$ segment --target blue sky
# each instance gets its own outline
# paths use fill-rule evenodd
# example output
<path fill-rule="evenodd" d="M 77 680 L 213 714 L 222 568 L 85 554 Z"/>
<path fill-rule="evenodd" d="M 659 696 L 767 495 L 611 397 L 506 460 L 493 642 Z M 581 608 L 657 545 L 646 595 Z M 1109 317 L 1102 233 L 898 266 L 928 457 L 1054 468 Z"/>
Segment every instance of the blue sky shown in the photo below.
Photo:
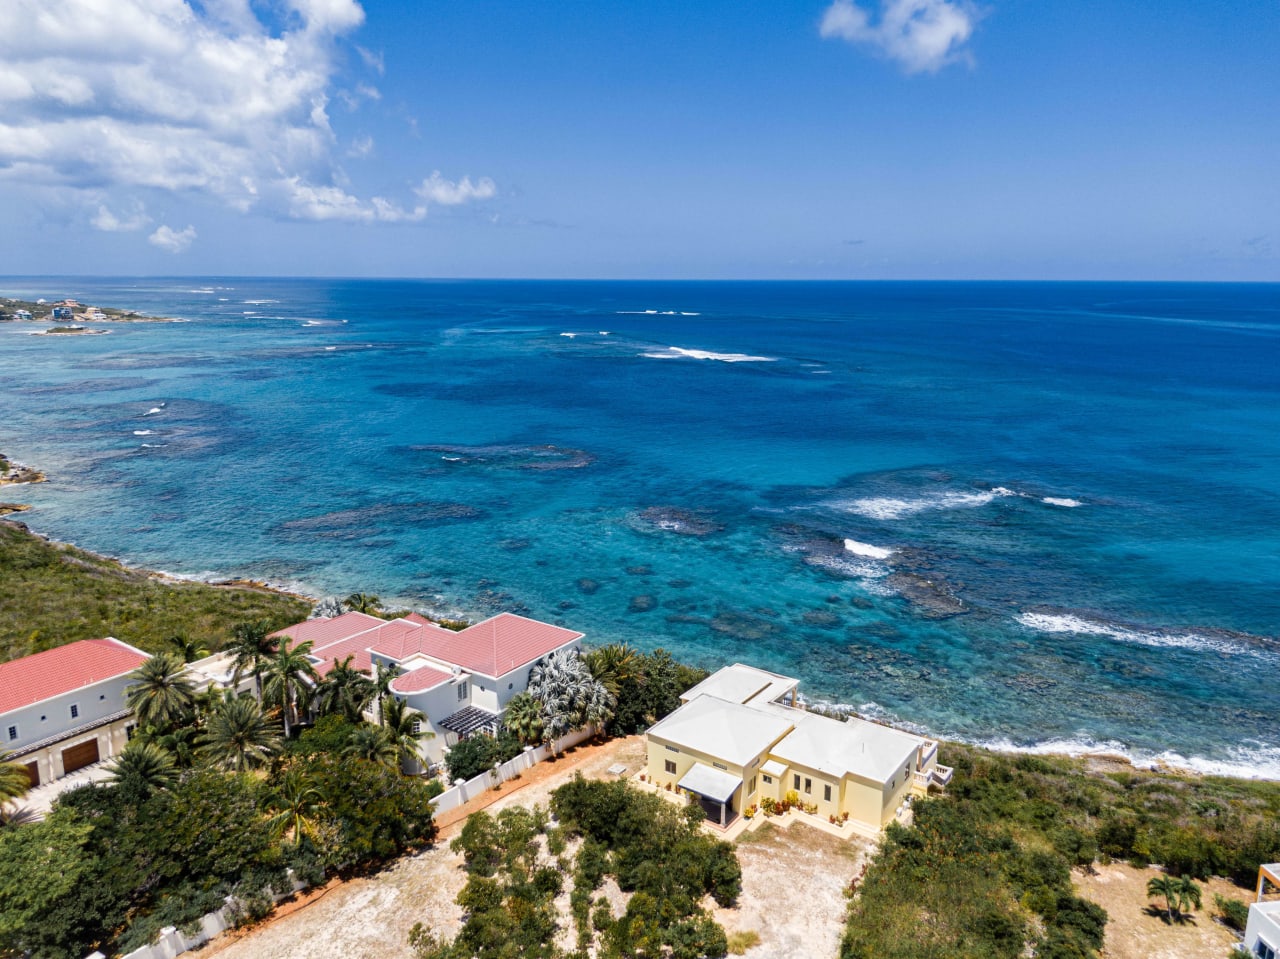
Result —
<path fill-rule="evenodd" d="M 1280 6 L 1271 0 L 1230 4 L 947 0 L 856 0 L 614 3 L 404 2 L 377 0 L 3 0 L 0 12 L 0 273 L 375 275 L 492 277 L 1280 279 Z"/>

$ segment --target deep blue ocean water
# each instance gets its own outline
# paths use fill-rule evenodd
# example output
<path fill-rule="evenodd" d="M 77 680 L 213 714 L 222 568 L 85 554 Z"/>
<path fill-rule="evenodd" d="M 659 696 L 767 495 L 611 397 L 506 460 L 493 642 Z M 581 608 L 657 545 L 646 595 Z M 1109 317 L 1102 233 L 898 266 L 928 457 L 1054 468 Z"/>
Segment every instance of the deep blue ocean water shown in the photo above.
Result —
<path fill-rule="evenodd" d="M 590 642 L 625 640 L 713 666 L 741 660 L 799 676 L 809 697 L 845 703 L 946 736 L 1025 747 L 1119 749 L 1215 769 L 1280 771 L 1280 287 L 1264 285 L 1161 284 L 455 282 L 234 279 L 129 280 L 5 278 L 0 293 L 135 308 L 188 323 L 111 325 L 109 336 L 32 337 L 30 324 L 0 323 L 0 451 L 48 471 L 51 483 L 5 492 L 36 507 L 22 517 L 34 530 L 149 567 L 192 576 L 263 578 L 317 595 L 366 591 L 432 612 L 477 617 L 508 608 L 584 630 Z"/>

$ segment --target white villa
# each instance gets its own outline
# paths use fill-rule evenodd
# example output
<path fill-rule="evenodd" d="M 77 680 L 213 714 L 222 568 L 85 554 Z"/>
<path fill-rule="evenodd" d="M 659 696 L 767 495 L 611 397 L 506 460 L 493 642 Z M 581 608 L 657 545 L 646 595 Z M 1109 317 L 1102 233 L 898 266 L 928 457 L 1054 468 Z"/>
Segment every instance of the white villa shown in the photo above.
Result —
<path fill-rule="evenodd" d="M 1258 878 L 1256 902 L 1250 905 L 1243 945 L 1247 952 L 1258 959 L 1276 959 L 1280 954 L 1280 900 L 1263 901 L 1267 882 L 1280 891 L 1280 863 L 1260 865 Z"/>
<path fill-rule="evenodd" d="M 448 747 L 477 732 L 496 733 L 509 699 L 527 688 L 531 666 L 556 650 L 581 648 L 582 633 L 505 612 L 459 631 L 448 630 L 415 613 L 389 622 L 360 612 L 348 612 L 336 617 L 307 620 L 272 635 L 298 643 L 312 641 L 311 658 L 322 678 L 339 662 L 351 657 L 351 667 L 373 676 L 379 664 L 399 673 L 390 685 L 391 693 L 424 716 L 423 731 L 435 734 L 421 743 L 426 761 L 439 763 Z"/>
<path fill-rule="evenodd" d="M 739 663 L 720 670 L 682 695 L 683 706 L 650 728 L 647 734 L 647 778 L 661 789 L 669 784 L 698 798 L 712 824 L 726 825 L 746 808 L 760 805 L 766 798 L 778 801 L 794 790 L 801 802 L 815 806 L 820 817 L 847 816 L 865 828 L 879 830 L 902 811 L 909 796 L 926 794 L 931 785 L 946 786 L 953 771 L 937 764 L 937 742 L 855 717 L 843 722 L 796 707 L 798 680 Z"/>
<path fill-rule="evenodd" d="M 112 637 L 79 641 L 0 664 L 0 747 L 10 751 L 9 760 L 25 765 L 32 787 L 55 780 L 122 751 L 132 731 L 133 718 L 125 699 L 130 674 L 148 659 L 148 654 Z"/>

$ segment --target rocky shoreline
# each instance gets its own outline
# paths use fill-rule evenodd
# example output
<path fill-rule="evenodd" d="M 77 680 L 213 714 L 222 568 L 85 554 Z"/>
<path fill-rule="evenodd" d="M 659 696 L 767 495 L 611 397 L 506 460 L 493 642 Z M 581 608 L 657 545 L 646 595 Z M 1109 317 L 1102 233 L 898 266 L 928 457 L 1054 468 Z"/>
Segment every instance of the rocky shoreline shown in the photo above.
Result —
<path fill-rule="evenodd" d="M 41 483 L 47 481 L 47 476 L 41 471 L 29 466 L 10 459 L 0 452 L 0 486 Z M 11 508 L 10 512 L 18 511 Z"/>
<path fill-rule="evenodd" d="M 111 323 L 134 322 L 156 322 L 160 323 L 183 322 L 178 318 L 152 316 L 129 310 L 112 307 L 84 306 L 72 299 L 64 299 L 52 303 L 44 300 L 30 301 L 7 297 L 0 299 L 0 321 L 37 323 L 43 325 L 69 322 L 106 322 Z M 55 325 L 45 332 L 81 333 L 86 334 L 105 333 L 110 331 L 86 329 L 82 327 Z"/>

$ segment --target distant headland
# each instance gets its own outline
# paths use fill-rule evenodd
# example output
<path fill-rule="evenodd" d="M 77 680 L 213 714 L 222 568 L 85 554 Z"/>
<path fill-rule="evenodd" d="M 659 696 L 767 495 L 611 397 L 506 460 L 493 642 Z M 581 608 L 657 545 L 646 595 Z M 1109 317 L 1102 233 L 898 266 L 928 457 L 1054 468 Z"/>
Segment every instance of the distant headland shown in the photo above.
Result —
<path fill-rule="evenodd" d="M 77 335 L 102 335 L 110 330 L 89 328 L 79 324 L 87 322 L 102 323 L 146 322 L 183 322 L 177 318 L 149 316 L 136 311 L 110 307 L 87 306 L 69 298 L 51 302 L 44 299 L 30 301 L 14 298 L 2 298 L 0 302 L 0 322 L 29 322 L 49 325 L 37 332 L 44 334 Z"/>

